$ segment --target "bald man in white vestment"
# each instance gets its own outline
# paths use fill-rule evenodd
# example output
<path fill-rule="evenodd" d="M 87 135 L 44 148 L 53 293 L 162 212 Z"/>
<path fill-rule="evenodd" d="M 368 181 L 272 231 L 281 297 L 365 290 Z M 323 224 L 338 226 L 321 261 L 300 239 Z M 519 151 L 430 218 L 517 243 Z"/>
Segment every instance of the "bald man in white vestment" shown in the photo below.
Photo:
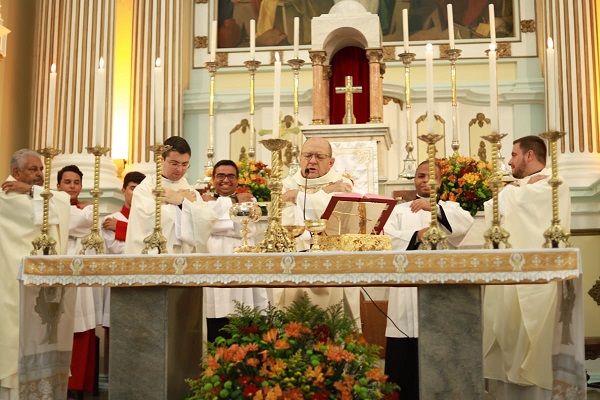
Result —
<path fill-rule="evenodd" d="M 166 249 L 169 254 L 188 253 L 208 253 L 207 243 L 218 216 L 207 203 L 203 201 L 199 193 L 189 184 L 184 176 L 190 164 L 191 149 L 186 140 L 176 135 L 167 139 L 163 144 L 173 146 L 170 150 L 165 151 L 162 156 L 162 185 L 164 192 L 162 197 L 161 216 L 161 224 L 162 232 L 167 241 Z M 156 201 L 153 192 L 156 186 L 156 176 L 150 174 L 136 188 L 133 195 L 126 238 L 125 254 L 141 254 L 145 247 L 144 239 L 153 233 L 155 222 Z M 149 253 L 156 253 L 153 248 Z"/>
<path fill-rule="evenodd" d="M 19 398 L 18 362 L 19 358 L 19 310 L 20 304 L 19 283 L 17 277 L 22 257 L 28 256 L 33 248 L 32 243 L 41 233 L 43 209 L 43 200 L 40 195 L 43 189 L 44 172 L 41 157 L 36 151 L 23 149 L 14 153 L 11 160 L 11 174 L 3 184 L 0 193 L 0 264 L 0 314 L 2 323 L 0 323 L 0 400 L 11 400 Z M 49 205 L 49 235 L 56 240 L 56 250 L 58 254 L 66 254 L 69 219 L 69 196 L 65 193 L 53 192 Z M 66 379 L 62 388 L 57 388 L 55 380 L 48 380 L 51 395 L 63 393 L 66 399 Z M 55 351 L 61 347 L 56 343 L 36 344 L 41 351 Z M 53 373 L 51 367 L 45 370 L 46 374 Z M 67 376 L 69 368 L 64 368 L 63 375 Z M 70 340 L 69 345 L 64 350 L 70 353 Z"/>
<path fill-rule="evenodd" d="M 284 209 L 282 215 L 283 224 L 292 225 L 304 225 L 304 220 L 320 219 L 334 193 L 351 192 L 353 187 L 352 181 L 340 175 L 333 167 L 335 161 L 330 144 L 325 138 L 308 138 L 302 147 L 300 158 L 300 169 L 295 175 L 284 178 L 282 200 L 288 204 Z M 326 307 L 343 301 L 346 311 L 357 321 L 360 316 L 360 291 L 359 287 L 334 288 L 316 287 L 312 288 L 299 288 L 273 289 L 274 305 L 281 307 L 287 307 L 306 291 L 313 303 L 322 307 Z M 296 240 L 297 250 L 301 251 L 310 248 L 310 234 L 306 231 Z"/>
<path fill-rule="evenodd" d="M 388 316 L 393 322 L 387 320 L 386 334 L 387 338 L 385 372 L 389 379 L 401 387 L 402 398 L 414 400 L 419 398 L 418 351 L 418 300 L 416 287 L 397 288 L 399 287 L 389 287 Z M 431 211 L 428 160 L 420 164 L 416 170 L 414 182 L 418 197 L 413 201 L 396 205 L 384 227 L 384 233 L 392 238 L 392 249 L 396 251 L 416 250 L 420 249 L 422 236 L 429 229 L 431 221 Z M 449 248 L 457 248 L 468 232 L 474 221 L 473 217 L 456 202 L 439 200 L 437 211 L 439 226 L 446 234 Z M 436 166 L 436 180 L 440 181 L 440 169 Z"/>
<path fill-rule="evenodd" d="M 545 284 L 525 285 L 486 286 L 484 298 L 484 376 L 490 380 L 490 391 L 497 399 L 516 400 L 552 399 L 553 385 L 553 340 L 556 345 L 559 334 L 554 332 L 557 321 L 557 285 L 562 283 L 553 282 Z M 552 188 L 548 182 L 552 174 L 551 168 L 546 168 L 546 146 L 543 140 L 536 136 L 527 136 L 514 141 L 509 164 L 516 182 L 506 185 L 499 194 L 498 205 L 503 227 L 510 233 L 509 242 L 513 248 L 541 248 L 545 241 L 543 232 L 551 226 L 552 214 Z M 564 181 L 559 187 L 559 214 L 561 226 L 570 229 L 570 197 L 568 185 Z M 491 222 L 493 200 L 486 202 L 486 222 Z M 574 337 L 576 346 L 578 339 Z"/>
<path fill-rule="evenodd" d="M 207 202 L 219 216 L 208 242 L 209 252 L 215 254 L 230 254 L 234 252 L 235 247 L 241 246 L 242 242 L 241 223 L 234 223 L 230 217 L 229 211 L 234 204 L 246 202 L 255 202 L 256 200 L 251 193 L 237 193 L 239 172 L 236 164 L 231 160 L 221 160 L 214 165 L 212 175 L 214 193 L 203 195 L 203 199 Z M 211 343 L 217 336 L 225 334 L 219 330 L 228 323 L 228 315 L 235 312 L 235 301 L 242 303 L 252 308 L 267 308 L 268 300 L 267 288 L 215 288 L 205 287 L 204 292 L 204 300 L 207 323 L 207 340 Z M 247 245 L 254 246 L 255 223 L 251 222 L 248 226 L 250 232 Z"/>

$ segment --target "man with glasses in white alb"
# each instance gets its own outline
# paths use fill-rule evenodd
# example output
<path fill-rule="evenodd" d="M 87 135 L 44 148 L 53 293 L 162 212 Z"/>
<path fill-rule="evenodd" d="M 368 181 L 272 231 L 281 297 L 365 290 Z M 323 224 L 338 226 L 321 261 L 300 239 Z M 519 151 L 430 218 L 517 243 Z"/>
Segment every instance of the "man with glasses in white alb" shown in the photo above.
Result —
<path fill-rule="evenodd" d="M 166 249 L 169 254 L 178 253 L 206 253 L 208 239 L 218 216 L 210 206 L 202 199 L 200 195 L 186 180 L 185 175 L 190 165 L 191 149 L 186 140 L 176 135 L 165 140 L 164 144 L 172 147 L 162 154 L 162 187 L 164 191 L 162 196 L 161 219 L 162 232 L 166 239 Z M 155 225 L 155 215 L 156 203 L 153 191 L 156 186 L 156 176 L 149 174 L 136 189 L 133 194 L 126 239 L 125 254 L 141 254 L 145 246 L 144 239 L 153 233 Z"/>

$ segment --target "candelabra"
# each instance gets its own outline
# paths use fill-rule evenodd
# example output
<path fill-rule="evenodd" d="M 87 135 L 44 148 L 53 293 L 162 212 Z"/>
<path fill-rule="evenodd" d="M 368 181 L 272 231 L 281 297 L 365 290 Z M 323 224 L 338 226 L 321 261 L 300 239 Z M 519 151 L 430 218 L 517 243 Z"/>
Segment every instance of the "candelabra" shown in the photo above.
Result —
<path fill-rule="evenodd" d="M 156 186 L 153 192 L 156 200 L 155 205 L 155 226 L 152 234 L 146 237 L 144 241 L 145 246 L 141 254 L 148 254 L 149 249 L 156 248 L 159 254 L 167 254 L 166 243 L 167 242 L 162 232 L 161 221 L 161 216 L 162 196 L 164 191 L 162 187 L 162 154 L 170 149 L 172 146 L 157 143 L 147 148 L 155 153 L 156 175 Z"/>
<path fill-rule="evenodd" d="M 267 139 L 260 142 L 271 152 L 271 159 L 272 171 L 268 185 L 271 192 L 271 202 L 269 208 L 269 214 L 267 228 L 265 232 L 264 238 L 258 245 L 259 251 L 264 253 L 279 252 L 291 252 L 295 251 L 295 242 L 290 239 L 282 225 L 282 212 L 284 203 L 281 199 L 282 189 L 282 175 L 280 155 L 280 151 L 286 147 L 290 142 L 283 139 Z"/>
<path fill-rule="evenodd" d="M 551 154 L 552 170 L 552 176 L 548 183 L 552 186 L 552 213 L 553 213 L 551 226 L 544 232 L 545 242 L 543 246 L 545 248 L 558 248 L 561 242 L 564 243 L 565 247 L 571 247 L 571 244 L 569 240 L 571 233 L 560 225 L 558 197 L 558 187 L 563 183 L 558 176 L 557 151 L 557 140 L 565 136 L 565 132 L 551 131 L 540 134 L 540 136 L 548 141 Z"/>
<path fill-rule="evenodd" d="M 430 198 L 431 218 L 430 227 L 422 236 L 422 240 L 423 249 L 430 250 L 438 250 L 439 245 L 443 249 L 448 249 L 446 239 L 446 235 L 439 227 L 437 212 L 437 189 L 439 183 L 436 178 L 435 155 L 435 143 L 443 138 L 443 135 L 431 133 L 425 135 L 421 135 L 417 138 L 427 143 L 428 153 L 429 178 L 428 185 L 430 189 Z"/>
<path fill-rule="evenodd" d="M 288 63 L 292 68 L 294 79 L 294 92 L 293 99 L 294 105 L 293 110 L 294 126 L 299 129 L 299 123 L 298 119 L 299 109 L 299 73 L 302 66 L 304 65 L 305 61 L 298 58 L 288 60 Z M 300 152 L 299 149 L 299 144 L 301 133 L 298 129 L 298 133 L 294 135 L 294 139 L 292 142 L 292 161 L 289 166 L 290 168 L 289 175 L 295 174 L 299 168 L 299 161 L 298 157 Z"/>
<path fill-rule="evenodd" d="M 49 234 L 49 203 L 50 199 L 53 195 L 50 190 L 49 186 L 50 182 L 50 176 L 52 160 L 56 155 L 60 154 L 60 150 L 50 147 L 46 147 L 38 151 L 44 158 L 45 163 L 44 170 L 44 189 L 41 194 L 43 201 L 43 215 L 42 226 L 40 235 L 32 241 L 33 248 L 30 254 L 33 255 L 37 255 L 40 250 L 43 255 L 56 255 L 56 240 Z"/>
<path fill-rule="evenodd" d="M 451 146 L 454 152 L 454 155 L 459 155 L 458 151 L 460 147 L 460 143 L 458 137 L 458 124 L 457 117 L 458 119 L 457 104 L 458 106 L 457 97 L 457 90 L 456 83 L 457 85 L 456 72 L 456 63 L 461 54 L 461 50 L 455 48 L 453 49 L 449 49 L 445 51 L 445 55 L 449 60 L 451 64 L 451 83 L 452 105 L 452 123 L 453 133 Z"/>
<path fill-rule="evenodd" d="M 101 156 L 105 155 L 111 148 L 97 146 L 87 148 L 88 153 L 93 154 L 95 158 L 94 169 L 94 187 L 90 192 L 93 198 L 93 225 L 90 234 L 84 237 L 81 242 L 82 248 L 80 254 L 86 254 L 86 250 L 94 249 L 96 254 L 104 254 L 104 241 L 100 233 L 98 225 L 99 215 L 99 199 L 103 193 L 99 187 L 100 165 Z"/>
<path fill-rule="evenodd" d="M 207 156 L 207 161 L 205 165 L 205 182 L 210 180 L 209 174 L 206 173 L 213 168 L 214 146 L 214 104 L 215 82 L 215 76 L 218 69 L 218 63 L 215 61 L 210 61 L 205 63 L 207 69 L 210 77 L 209 96 L 209 131 L 208 146 L 206 154 Z M 161 177 L 158 174 L 157 177 Z"/>
<path fill-rule="evenodd" d="M 498 205 L 498 193 L 499 189 L 502 185 L 502 176 L 499 170 L 498 161 L 498 144 L 506 134 L 498 134 L 497 132 L 493 132 L 489 135 L 483 136 L 481 137 L 491 143 L 492 151 L 492 164 L 493 172 L 492 177 L 489 181 L 492 190 L 493 210 L 492 225 L 484 233 L 484 248 L 500 249 L 500 243 L 504 244 L 505 248 L 512 248 L 508 240 L 510 235 L 500 224 L 500 219 Z"/>
<path fill-rule="evenodd" d="M 248 151 L 248 156 L 250 160 L 255 160 L 256 152 L 256 141 L 254 124 L 255 106 L 255 73 L 262 62 L 251 59 L 252 60 L 245 61 L 244 63 L 249 72 L 250 78 L 250 127 L 249 125 L 250 133 L 250 145 Z"/>
<path fill-rule="evenodd" d="M 413 53 L 405 53 L 398 54 L 404 65 L 405 71 L 404 75 L 405 81 L 405 101 L 407 125 L 407 141 L 405 147 L 407 154 L 406 158 L 403 161 L 403 169 L 398 178 L 403 178 L 410 179 L 414 178 L 416 170 L 416 161 L 413 156 L 414 145 L 412 139 L 411 107 L 410 78 L 410 66 L 416 55 Z"/>

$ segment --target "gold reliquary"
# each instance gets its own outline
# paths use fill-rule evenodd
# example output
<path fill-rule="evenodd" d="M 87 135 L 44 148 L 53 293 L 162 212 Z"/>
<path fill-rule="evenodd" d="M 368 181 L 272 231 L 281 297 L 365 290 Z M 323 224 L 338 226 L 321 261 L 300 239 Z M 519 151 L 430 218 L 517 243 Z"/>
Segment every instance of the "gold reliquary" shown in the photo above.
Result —
<path fill-rule="evenodd" d="M 327 225 L 319 240 L 321 249 L 327 251 L 358 251 L 391 250 L 391 237 L 380 234 L 396 203 L 394 198 L 372 194 L 342 193 L 333 196 L 322 216 L 323 219 L 327 219 Z"/>

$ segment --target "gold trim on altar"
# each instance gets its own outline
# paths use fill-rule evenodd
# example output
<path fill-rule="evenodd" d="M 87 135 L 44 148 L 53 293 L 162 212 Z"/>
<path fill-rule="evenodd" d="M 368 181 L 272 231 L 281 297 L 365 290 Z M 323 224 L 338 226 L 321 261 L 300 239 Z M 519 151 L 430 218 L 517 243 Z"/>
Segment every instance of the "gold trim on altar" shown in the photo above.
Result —
<path fill-rule="evenodd" d="M 273 253 L 256 253 L 225 255 L 193 254 L 128 255 L 74 256 L 31 256 L 24 258 L 22 276 L 25 285 L 42 286 L 64 285 L 101 286 L 270 286 L 274 287 L 295 286 L 348 286 L 373 285 L 392 286 L 449 283 L 482 284 L 535 283 L 577 278 L 581 273 L 579 248 L 538 250 L 511 249 L 490 251 L 481 250 L 451 251 L 373 252 Z"/>

